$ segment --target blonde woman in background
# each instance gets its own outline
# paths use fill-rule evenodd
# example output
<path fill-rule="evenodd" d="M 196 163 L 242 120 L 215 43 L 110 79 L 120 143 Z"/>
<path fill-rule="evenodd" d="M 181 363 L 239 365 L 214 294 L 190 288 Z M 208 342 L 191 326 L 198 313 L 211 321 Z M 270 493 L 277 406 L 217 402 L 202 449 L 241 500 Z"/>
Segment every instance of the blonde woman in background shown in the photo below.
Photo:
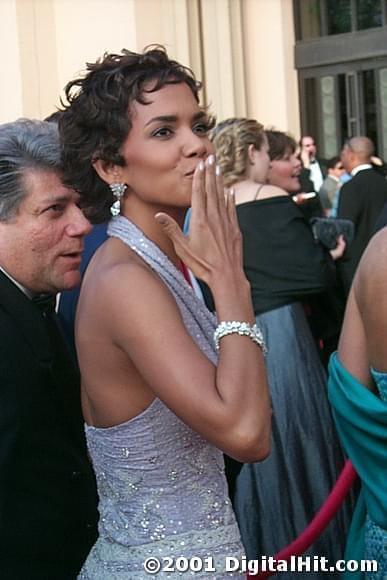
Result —
<path fill-rule="evenodd" d="M 226 186 L 234 188 L 239 224 L 242 232 L 244 269 L 251 286 L 254 311 L 265 337 L 268 347 L 266 362 L 273 409 L 272 451 L 270 457 L 259 463 L 244 465 L 236 481 L 234 503 L 243 541 L 249 558 L 273 554 L 293 540 L 303 530 L 327 497 L 344 460 L 333 426 L 326 394 L 326 378 L 304 311 L 303 303 L 308 297 L 322 292 L 335 281 L 334 263 L 330 253 L 314 241 L 310 227 L 299 208 L 285 190 L 266 183 L 270 163 L 267 138 L 261 124 L 251 119 L 230 119 L 215 127 L 212 138 Z M 329 557 L 332 562 L 342 557 L 349 517 L 343 510 L 310 550 L 309 554 Z M 307 578 L 322 578 L 324 574 L 310 573 Z M 292 578 L 292 574 L 281 574 L 281 578 Z"/>

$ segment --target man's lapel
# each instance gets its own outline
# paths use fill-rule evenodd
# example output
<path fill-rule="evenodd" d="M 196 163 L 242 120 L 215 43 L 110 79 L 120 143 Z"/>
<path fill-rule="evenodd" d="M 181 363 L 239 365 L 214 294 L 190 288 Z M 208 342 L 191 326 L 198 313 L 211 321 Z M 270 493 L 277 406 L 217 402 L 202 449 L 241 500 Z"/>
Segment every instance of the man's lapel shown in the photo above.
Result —
<path fill-rule="evenodd" d="M 52 358 L 49 340 L 41 313 L 31 302 L 31 301 L 4 273 L 0 271 L 0 307 L 9 314 L 13 322 L 19 329 L 37 359 L 43 363 L 47 364 Z"/>
<path fill-rule="evenodd" d="M 47 326 L 47 322 L 38 308 L 4 273 L 0 271 L 0 308 L 7 312 L 15 326 L 19 329 L 37 361 L 38 365 L 52 375 L 52 379 L 46 382 L 56 391 L 57 417 L 64 424 L 71 425 L 70 429 L 78 442 L 83 422 L 80 401 L 80 382 L 79 373 L 74 364 L 64 340 L 60 337 L 59 329 L 56 341 L 50 336 Z M 21 358 L 24 353 L 20 353 Z"/>

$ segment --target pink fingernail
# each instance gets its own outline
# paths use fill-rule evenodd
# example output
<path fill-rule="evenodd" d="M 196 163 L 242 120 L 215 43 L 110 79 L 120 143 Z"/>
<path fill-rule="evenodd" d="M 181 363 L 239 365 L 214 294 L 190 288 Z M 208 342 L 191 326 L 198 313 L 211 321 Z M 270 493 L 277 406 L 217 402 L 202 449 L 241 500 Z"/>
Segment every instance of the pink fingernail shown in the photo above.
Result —
<path fill-rule="evenodd" d="M 208 165 L 213 165 L 213 164 L 215 160 L 215 159 L 214 155 L 210 155 L 207 160 Z"/>

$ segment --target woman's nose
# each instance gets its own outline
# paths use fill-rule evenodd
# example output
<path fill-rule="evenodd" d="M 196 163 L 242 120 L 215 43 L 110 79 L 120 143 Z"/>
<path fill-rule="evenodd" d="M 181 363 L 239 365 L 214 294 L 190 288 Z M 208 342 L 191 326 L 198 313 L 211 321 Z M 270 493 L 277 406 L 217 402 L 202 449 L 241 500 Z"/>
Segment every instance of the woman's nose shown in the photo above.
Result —
<path fill-rule="evenodd" d="M 192 132 L 188 136 L 183 149 L 185 155 L 189 157 L 195 156 L 198 157 L 203 157 L 203 158 L 212 153 L 214 153 L 214 149 L 212 144 L 206 136 L 196 134 Z"/>

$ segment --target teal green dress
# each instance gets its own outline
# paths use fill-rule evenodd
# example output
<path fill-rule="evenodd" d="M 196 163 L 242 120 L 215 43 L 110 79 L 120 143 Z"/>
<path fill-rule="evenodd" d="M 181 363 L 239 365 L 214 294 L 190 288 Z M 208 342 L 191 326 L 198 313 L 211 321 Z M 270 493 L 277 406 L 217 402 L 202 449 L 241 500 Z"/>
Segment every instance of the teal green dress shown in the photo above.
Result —
<path fill-rule="evenodd" d="M 369 580 L 387 580 L 387 374 L 370 369 L 380 396 L 374 394 L 355 379 L 343 366 L 335 352 L 330 359 L 328 393 L 337 427 L 342 443 L 362 482 L 362 488 L 353 518 L 346 548 L 346 560 L 356 560 L 365 559 L 378 561 L 378 572 L 348 573 L 343 576 L 353 579 L 362 578 Z"/>

